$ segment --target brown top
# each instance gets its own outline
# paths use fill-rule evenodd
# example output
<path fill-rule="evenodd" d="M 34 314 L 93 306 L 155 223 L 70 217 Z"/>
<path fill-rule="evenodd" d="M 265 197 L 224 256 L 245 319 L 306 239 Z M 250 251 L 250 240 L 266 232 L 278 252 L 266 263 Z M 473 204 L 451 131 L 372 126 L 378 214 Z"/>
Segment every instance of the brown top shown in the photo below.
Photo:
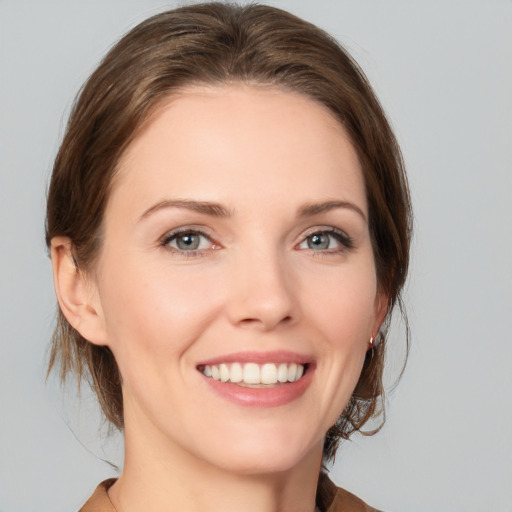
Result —
<path fill-rule="evenodd" d="M 347 491 L 337 487 L 331 482 L 327 476 L 322 474 L 319 481 L 319 488 L 317 498 L 317 504 L 322 511 L 329 512 L 379 512 L 379 511 L 367 505 L 361 500 L 354 495 Z M 107 491 L 116 480 L 115 478 L 106 480 L 99 485 L 91 497 L 78 512 L 116 512 L 108 498 Z"/>

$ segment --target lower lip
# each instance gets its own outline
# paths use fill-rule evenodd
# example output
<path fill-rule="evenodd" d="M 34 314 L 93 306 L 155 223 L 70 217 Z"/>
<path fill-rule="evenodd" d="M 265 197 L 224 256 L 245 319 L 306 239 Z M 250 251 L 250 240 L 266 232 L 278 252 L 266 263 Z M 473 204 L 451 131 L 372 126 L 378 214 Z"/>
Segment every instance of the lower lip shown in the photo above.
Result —
<path fill-rule="evenodd" d="M 286 383 L 270 387 L 257 388 L 247 387 L 228 382 L 223 382 L 204 376 L 211 389 L 223 398 L 238 405 L 250 407 L 258 407 L 265 408 L 282 406 L 294 401 L 302 396 L 310 385 L 314 371 L 313 367 L 308 370 L 301 379 L 292 383 Z"/>

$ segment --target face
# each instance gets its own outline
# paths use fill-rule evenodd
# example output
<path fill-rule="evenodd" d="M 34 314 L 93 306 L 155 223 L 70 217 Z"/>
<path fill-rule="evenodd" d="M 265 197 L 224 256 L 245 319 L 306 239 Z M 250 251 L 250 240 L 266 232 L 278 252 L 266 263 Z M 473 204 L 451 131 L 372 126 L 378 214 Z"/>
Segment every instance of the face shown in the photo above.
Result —
<path fill-rule="evenodd" d="M 345 131 L 324 107 L 299 94 L 261 87 L 191 87 L 162 106 L 123 156 L 105 214 L 104 244 L 92 278 L 97 311 L 122 375 L 127 444 L 148 442 L 155 453 L 168 453 L 237 472 L 268 472 L 288 470 L 312 455 L 320 460 L 324 435 L 343 410 L 359 377 L 370 337 L 376 334 L 385 310 L 385 298 L 379 295 L 367 219 L 367 207 L 362 169 Z"/>

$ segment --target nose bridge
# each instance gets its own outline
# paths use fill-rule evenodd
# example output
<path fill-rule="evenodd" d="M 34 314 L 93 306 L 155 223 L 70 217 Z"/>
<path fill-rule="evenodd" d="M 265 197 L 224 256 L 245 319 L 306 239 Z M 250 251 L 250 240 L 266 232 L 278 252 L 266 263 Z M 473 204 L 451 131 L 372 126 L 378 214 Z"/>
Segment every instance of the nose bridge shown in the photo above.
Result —
<path fill-rule="evenodd" d="M 279 248 L 268 243 L 252 243 L 237 251 L 231 277 L 231 295 L 229 299 L 229 314 L 233 323 L 243 326 L 253 326 L 265 330 L 271 329 L 282 323 L 288 323 L 297 318 L 298 310 L 291 273 L 290 263 L 285 255 Z"/>

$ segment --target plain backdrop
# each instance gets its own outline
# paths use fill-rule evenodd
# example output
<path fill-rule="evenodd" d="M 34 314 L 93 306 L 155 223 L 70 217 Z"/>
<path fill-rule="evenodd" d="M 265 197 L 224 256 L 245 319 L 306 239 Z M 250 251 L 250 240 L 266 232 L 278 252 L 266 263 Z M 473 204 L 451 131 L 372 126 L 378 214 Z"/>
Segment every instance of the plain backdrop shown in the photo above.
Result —
<path fill-rule="evenodd" d="M 345 44 L 369 76 L 399 138 L 407 164 L 415 210 L 415 235 L 407 301 L 412 334 L 409 364 L 399 387 L 388 395 L 388 422 L 374 438 L 358 436 L 342 447 L 330 476 L 375 506 L 391 512 L 449 512 L 512 511 L 512 338 L 511 334 L 512 306 L 512 0 L 284 0 L 271 2 L 323 27 Z M 93 398 L 86 392 L 80 402 L 72 386 L 61 391 L 54 377 L 44 384 L 47 347 L 54 319 L 55 301 L 43 236 L 45 193 L 52 164 L 75 93 L 109 47 L 127 30 L 146 17 L 178 4 L 154 0 L 36 0 L 0 0 L 0 512 L 76 511 L 100 480 L 117 474 L 107 462 L 122 464 L 121 438 L 99 437 L 100 422 Z M 399 321 L 391 339 L 389 385 L 398 371 L 405 339 Z"/>

